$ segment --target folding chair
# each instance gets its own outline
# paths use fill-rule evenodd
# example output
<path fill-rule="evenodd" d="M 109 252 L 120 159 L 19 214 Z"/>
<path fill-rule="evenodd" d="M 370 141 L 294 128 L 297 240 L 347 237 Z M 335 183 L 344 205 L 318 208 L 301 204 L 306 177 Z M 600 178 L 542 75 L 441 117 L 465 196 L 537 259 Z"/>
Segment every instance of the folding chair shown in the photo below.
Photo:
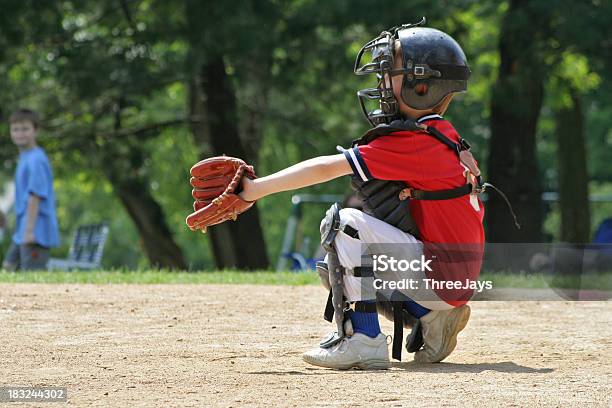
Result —
<path fill-rule="evenodd" d="M 86 225 L 82 225 L 78 227 L 74 235 L 67 259 L 50 258 L 48 264 L 48 270 L 89 270 L 96 269 L 100 267 L 105 244 L 109 230 L 108 224 L 104 222 L 99 224 Z"/>

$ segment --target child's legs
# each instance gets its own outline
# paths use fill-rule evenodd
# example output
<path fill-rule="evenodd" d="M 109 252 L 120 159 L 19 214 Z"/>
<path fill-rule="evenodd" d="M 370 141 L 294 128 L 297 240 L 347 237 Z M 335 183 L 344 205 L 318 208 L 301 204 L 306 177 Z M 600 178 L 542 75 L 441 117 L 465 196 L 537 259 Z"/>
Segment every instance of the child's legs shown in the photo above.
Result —
<path fill-rule="evenodd" d="M 20 252 L 19 245 L 17 245 L 13 242 L 12 242 L 6 253 L 3 261 L 2 268 L 8 271 L 15 271 L 19 269 L 20 265 Z"/>
<path fill-rule="evenodd" d="M 23 270 L 42 270 L 46 269 L 49 258 L 49 249 L 45 247 L 41 246 L 37 244 L 23 244 L 19 246 L 20 257 L 21 263 L 20 268 Z"/>
<path fill-rule="evenodd" d="M 363 300 L 364 290 L 362 286 L 362 278 L 354 276 L 354 268 L 362 265 L 362 253 L 366 244 L 390 244 L 382 246 L 382 250 L 388 249 L 391 255 L 398 259 L 420 259 L 422 252 L 422 243 L 413 236 L 356 209 L 347 208 L 340 211 L 341 226 L 349 225 L 358 232 L 360 238 L 354 238 L 341 231 L 336 236 L 335 245 L 341 265 L 347 269 L 347 273 L 344 278 L 345 295 L 350 302 Z M 388 281 L 400 281 L 404 279 L 411 279 L 417 283 L 418 288 L 401 290 L 402 293 L 420 305 L 433 310 L 451 309 L 453 307 L 445 302 L 431 289 L 427 288 L 424 283 L 425 273 L 421 271 L 410 271 L 392 272 L 387 274 L 377 273 L 377 275 Z"/>

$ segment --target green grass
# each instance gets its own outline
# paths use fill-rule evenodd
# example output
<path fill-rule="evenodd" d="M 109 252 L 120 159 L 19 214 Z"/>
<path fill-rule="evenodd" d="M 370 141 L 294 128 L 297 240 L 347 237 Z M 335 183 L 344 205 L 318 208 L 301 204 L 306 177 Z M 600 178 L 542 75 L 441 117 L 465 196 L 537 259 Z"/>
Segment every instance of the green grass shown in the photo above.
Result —
<path fill-rule="evenodd" d="M 50 272 L 44 271 L 14 272 L 0 271 L 0 282 L 5 283 L 91 283 L 96 284 L 119 283 L 158 284 L 266 284 L 279 285 L 283 284 L 295 286 L 319 283 L 317 272 L 306 272 L 302 273 L 261 271 L 250 272 L 232 271 L 188 272 L 177 272 L 161 270 L 128 271 L 124 270 L 106 271 L 99 271 Z"/>
<path fill-rule="evenodd" d="M 319 278 L 317 272 L 282 272 L 264 271 L 246 272 L 230 270 L 220 271 L 190 272 L 175 272 L 164 270 L 119 270 L 101 271 L 49 272 L 45 271 L 27 272 L 12 272 L 0 271 L 0 283 L 77 283 L 106 284 L 110 283 L 123 284 L 133 283 L 138 284 L 257 284 L 288 285 L 295 286 L 319 284 Z M 535 289 L 552 287 L 565 288 L 575 288 L 580 286 L 584 289 L 595 289 L 612 291 L 612 273 L 592 274 L 584 275 L 580 282 L 571 277 L 542 275 L 538 274 L 495 273 L 483 272 L 479 280 L 492 280 L 494 288 L 531 288 Z"/>

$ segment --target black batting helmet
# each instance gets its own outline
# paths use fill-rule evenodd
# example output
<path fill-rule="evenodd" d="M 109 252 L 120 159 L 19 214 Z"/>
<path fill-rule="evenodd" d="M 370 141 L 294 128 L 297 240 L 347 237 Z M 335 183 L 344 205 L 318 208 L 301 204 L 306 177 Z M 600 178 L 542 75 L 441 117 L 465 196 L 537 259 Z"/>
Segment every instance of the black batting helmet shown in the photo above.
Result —
<path fill-rule="evenodd" d="M 419 26 L 425 23 L 424 17 L 419 23 L 403 25 L 382 32 L 379 36 L 365 44 L 359 52 L 355 62 L 354 71 L 356 75 L 376 74 L 379 82 L 378 87 L 359 90 L 358 95 L 363 112 L 370 123 L 375 126 L 381 123 L 387 123 L 399 117 L 399 107 L 391 86 L 383 80 L 385 75 L 393 76 L 402 75 L 401 99 L 409 107 L 419 110 L 426 110 L 435 107 L 449 94 L 466 90 L 470 72 L 464 52 L 456 41 L 449 35 L 439 30 Z M 394 43 L 399 40 L 402 58 L 402 67 L 394 70 Z M 379 108 L 368 112 L 365 105 L 366 100 L 379 100 Z M 366 52 L 371 52 L 371 61 L 362 65 L 362 60 Z"/>

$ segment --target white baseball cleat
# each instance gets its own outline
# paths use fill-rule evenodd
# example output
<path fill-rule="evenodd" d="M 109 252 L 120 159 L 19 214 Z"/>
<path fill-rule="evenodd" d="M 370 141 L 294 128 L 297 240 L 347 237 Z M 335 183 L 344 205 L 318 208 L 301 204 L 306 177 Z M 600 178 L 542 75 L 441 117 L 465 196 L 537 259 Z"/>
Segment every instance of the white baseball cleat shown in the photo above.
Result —
<path fill-rule="evenodd" d="M 468 305 L 464 305 L 459 307 L 447 310 L 431 311 L 420 319 L 422 324 L 424 344 L 423 348 L 415 353 L 415 361 L 419 363 L 431 363 L 440 362 L 449 355 L 456 347 L 458 333 L 465 328 L 470 316 L 470 309 Z"/>
<path fill-rule="evenodd" d="M 346 337 L 337 344 L 327 349 L 319 347 L 313 349 L 303 354 L 303 358 L 306 362 L 317 366 L 342 370 L 357 368 L 366 370 L 387 369 L 390 365 L 388 353 L 387 337 L 380 332 L 375 339 L 361 333 L 356 333 L 350 337 Z"/>

